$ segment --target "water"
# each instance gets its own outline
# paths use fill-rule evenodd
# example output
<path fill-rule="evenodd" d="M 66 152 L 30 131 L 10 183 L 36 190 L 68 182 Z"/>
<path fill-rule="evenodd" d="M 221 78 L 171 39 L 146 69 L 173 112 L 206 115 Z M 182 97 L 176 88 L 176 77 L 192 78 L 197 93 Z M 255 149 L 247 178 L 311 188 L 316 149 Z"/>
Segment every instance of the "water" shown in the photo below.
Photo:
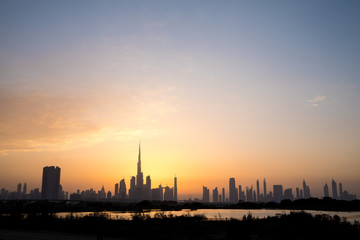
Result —
<path fill-rule="evenodd" d="M 242 219 L 244 215 L 250 214 L 256 218 L 263 218 L 276 216 L 284 214 L 288 214 L 295 210 L 282 210 L 252 209 L 248 210 L 238 209 L 202 209 L 194 210 L 184 209 L 180 211 L 171 211 L 151 210 L 143 212 L 153 218 L 155 214 L 159 213 L 163 213 L 167 215 L 171 214 L 175 216 L 180 216 L 186 214 L 190 214 L 191 216 L 199 214 L 205 215 L 208 219 L 213 220 L 219 219 L 222 220 L 227 220 L 232 218 L 237 219 Z M 360 212 L 340 212 L 320 211 L 306 210 L 305 212 L 312 214 L 313 216 L 317 215 L 326 214 L 332 216 L 338 215 L 340 218 L 344 218 L 348 221 L 353 223 L 356 221 L 360 221 Z M 101 212 L 109 215 L 111 219 L 123 219 L 130 220 L 135 212 L 129 211 L 120 212 L 114 211 L 107 212 Z M 78 212 L 76 213 L 71 213 L 76 217 L 86 216 L 92 214 L 94 212 Z M 71 214 L 70 212 L 64 212 L 62 213 L 57 213 L 56 216 L 61 217 L 65 217 Z"/>

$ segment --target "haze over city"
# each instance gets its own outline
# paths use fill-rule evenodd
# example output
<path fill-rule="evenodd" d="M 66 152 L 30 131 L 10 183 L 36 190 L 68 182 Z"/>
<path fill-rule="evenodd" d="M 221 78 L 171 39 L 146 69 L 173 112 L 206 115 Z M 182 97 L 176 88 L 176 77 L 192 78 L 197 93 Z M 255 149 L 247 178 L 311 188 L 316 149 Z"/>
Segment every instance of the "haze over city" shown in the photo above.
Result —
<path fill-rule="evenodd" d="M 0 1 L 0 8 L 0 186 L 14 191 L 19 183 L 26 182 L 29 189 L 41 186 L 43 166 L 61 166 L 61 186 L 69 193 L 88 188 L 113 190 L 114 184 L 125 178 L 128 185 L 131 177 L 135 175 L 139 140 L 141 142 L 143 176 L 151 175 L 152 185 L 173 186 L 175 175 L 178 180 L 178 198 L 202 197 L 202 186 L 224 188 L 228 189 L 229 178 L 236 178 L 236 185 L 251 186 L 266 178 L 269 187 L 278 184 L 295 189 L 305 180 L 311 186 L 311 196 L 323 197 L 323 186 L 336 179 L 350 192 L 360 196 L 360 44 L 360 4 L 355 1 L 271 1 L 122 1 Z"/>

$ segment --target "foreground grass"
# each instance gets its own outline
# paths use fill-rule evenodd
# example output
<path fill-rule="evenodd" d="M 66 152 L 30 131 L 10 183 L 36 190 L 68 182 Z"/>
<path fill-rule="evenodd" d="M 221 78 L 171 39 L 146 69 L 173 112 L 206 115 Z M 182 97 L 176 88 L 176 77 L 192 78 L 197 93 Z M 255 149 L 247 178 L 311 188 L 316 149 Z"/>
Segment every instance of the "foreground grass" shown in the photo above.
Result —
<path fill-rule="evenodd" d="M 148 215 L 141 212 L 132 214 L 132 220 L 116 219 L 111 219 L 109 214 L 95 213 L 91 215 L 82 217 L 76 217 L 69 215 L 64 218 L 58 218 L 51 214 L 30 214 L 26 216 L 20 214 L 4 215 L 0 216 L 0 228 L 7 229 L 32 230 L 42 230 L 58 232 L 89 234 L 98 236 L 100 240 L 102 236 L 109 236 L 124 239 L 144 239 L 148 238 L 165 239 L 360 239 L 360 224 L 356 222 L 352 224 L 336 216 L 332 217 L 328 215 L 318 215 L 314 216 L 304 212 L 292 212 L 289 214 L 276 217 L 270 217 L 263 219 L 254 218 L 252 215 L 244 216 L 242 220 L 209 220 L 203 215 L 198 215 L 192 216 L 187 214 L 180 216 L 175 216 L 170 214 L 158 213 L 152 218 Z"/>

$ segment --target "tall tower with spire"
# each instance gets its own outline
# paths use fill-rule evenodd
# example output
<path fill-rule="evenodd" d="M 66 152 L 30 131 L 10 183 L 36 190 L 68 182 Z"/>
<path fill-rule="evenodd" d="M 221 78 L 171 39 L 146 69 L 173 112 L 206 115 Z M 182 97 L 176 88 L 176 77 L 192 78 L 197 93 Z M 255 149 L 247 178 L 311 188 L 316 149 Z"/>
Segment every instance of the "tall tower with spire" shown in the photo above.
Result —
<path fill-rule="evenodd" d="M 138 188 L 142 188 L 143 186 L 143 173 L 141 171 L 141 150 L 140 141 L 139 143 L 139 150 L 138 159 L 137 168 L 136 185 Z"/>

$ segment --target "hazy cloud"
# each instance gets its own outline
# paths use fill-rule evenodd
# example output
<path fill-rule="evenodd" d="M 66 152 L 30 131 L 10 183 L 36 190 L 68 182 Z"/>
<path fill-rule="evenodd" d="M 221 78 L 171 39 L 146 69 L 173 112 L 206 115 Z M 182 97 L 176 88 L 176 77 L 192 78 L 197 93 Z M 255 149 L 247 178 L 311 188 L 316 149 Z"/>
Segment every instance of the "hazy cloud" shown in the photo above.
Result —
<path fill-rule="evenodd" d="M 82 138 L 101 130 L 101 126 L 95 121 L 90 118 L 87 113 L 94 102 L 78 98 L 63 96 L 53 96 L 46 93 L 22 93 L 11 91 L 6 92 L 0 91 L 0 108 L 2 113 L 0 119 L 0 151 L 19 151 L 42 150 L 50 148 L 57 148 L 61 145 L 72 144 Z"/>
<path fill-rule="evenodd" d="M 149 130 L 153 123 L 160 122 L 161 118 L 178 111 L 173 105 L 172 92 L 171 88 L 157 89 L 140 89 L 136 91 L 129 91 L 118 89 L 111 89 L 77 95 L 59 94 L 44 92 L 25 92 L 0 88 L 0 152 L 5 153 L 11 151 L 49 151 L 70 149 L 111 139 L 116 140 L 135 138 L 156 135 L 163 131 L 160 129 Z"/>
<path fill-rule="evenodd" d="M 326 98 L 326 96 L 318 96 L 312 99 L 307 100 L 307 102 L 311 103 L 311 106 L 316 107 L 318 107 L 320 103 L 324 101 Z"/>

